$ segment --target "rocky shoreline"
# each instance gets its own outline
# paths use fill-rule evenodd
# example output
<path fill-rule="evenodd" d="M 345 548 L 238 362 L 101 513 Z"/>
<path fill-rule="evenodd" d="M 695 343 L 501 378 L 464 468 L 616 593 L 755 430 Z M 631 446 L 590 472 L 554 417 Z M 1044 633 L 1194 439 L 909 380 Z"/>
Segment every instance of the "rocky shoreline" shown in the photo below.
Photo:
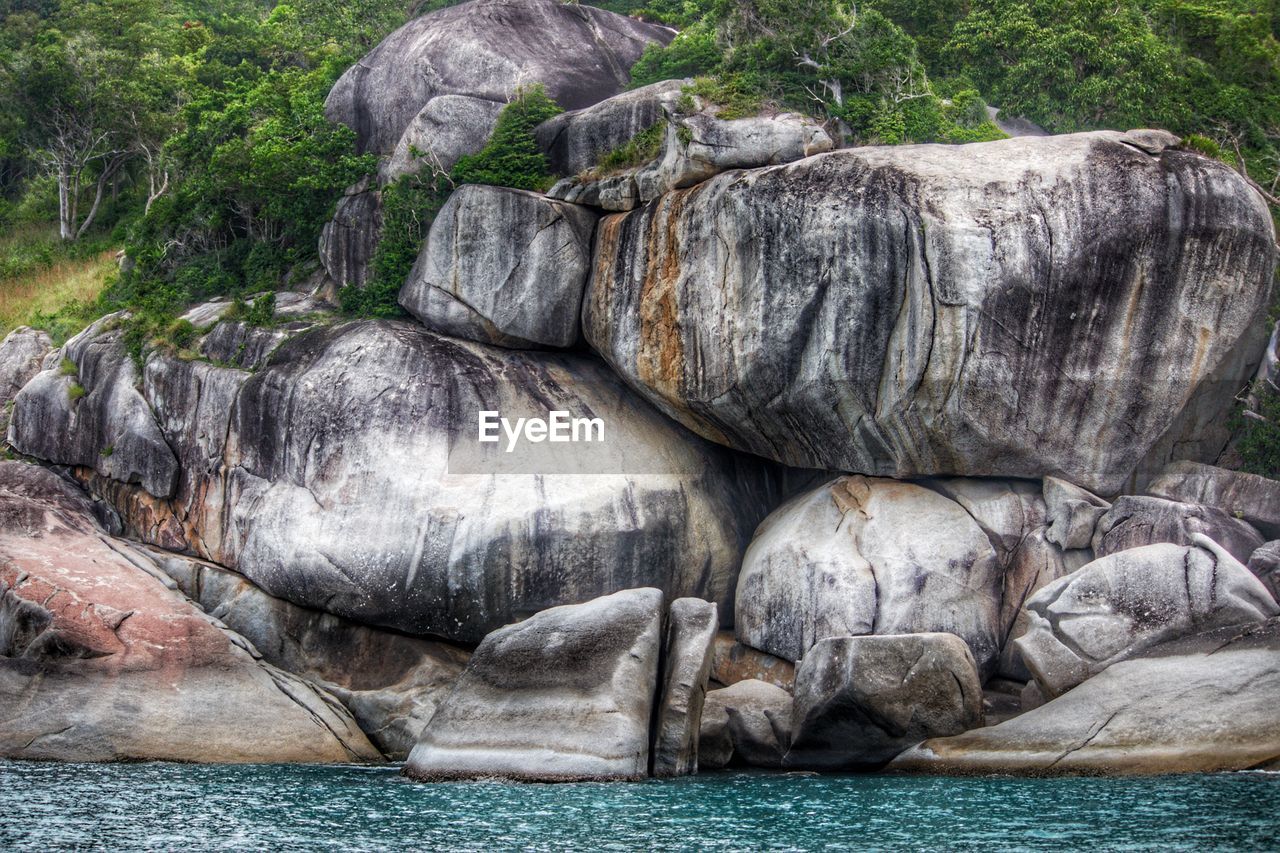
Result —
<path fill-rule="evenodd" d="M 58 348 L 44 333 L 19 328 L 0 343 L 0 395 L 14 459 L 0 463 L 0 758 L 65 761 L 401 762 L 412 779 L 631 780 L 736 766 L 952 774 L 1130 774 L 1280 768 L 1280 482 L 1231 469 L 1229 411 L 1237 394 L 1278 355 L 1266 321 L 1278 257 L 1268 206 L 1233 170 L 1154 130 L 1020 137 L 978 144 L 847 148 L 811 120 L 785 113 L 726 120 L 677 80 L 631 91 L 599 68 L 626 67 L 670 30 L 551 0 L 476 0 L 413 20 L 341 79 L 328 105 L 384 163 L 379 179 L 351 188 L 320 244 L 328 279 L 312 293 L 278 293 L 271 323 L 251 326 L 224 299 L 190 309 L 191 344 L 130 349 L 119 315 L 104 317 Z M 484 146 L 503 100 L 532 79 L 570 108 L 535 134 L 564 179 L 547 193 L 461 185 L 443 207 L 398 298 L 412 320 L 349 320 L 325 298 L 363 282 L 380 226 L 380 190 L 423 158 L 438 165 Z M 476 445 L 477 416 L 489 410 L 514 418 L 564 411 L 603 422 L 608 440 L 593 446 L 541 444 L 516 457 Z M 606 176 L 591 170 L 611 149 L 663 123 L 652 160 Z"/>

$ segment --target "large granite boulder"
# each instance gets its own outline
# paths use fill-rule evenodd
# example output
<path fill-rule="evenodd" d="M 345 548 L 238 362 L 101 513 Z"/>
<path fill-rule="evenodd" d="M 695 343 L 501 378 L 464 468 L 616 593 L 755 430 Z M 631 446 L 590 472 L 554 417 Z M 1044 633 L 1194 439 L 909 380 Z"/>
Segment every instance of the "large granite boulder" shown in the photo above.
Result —
<path fill-rule="evenodd" d="M 942 632 L 910 635 L 827 638 L 810 649 L 797 671 L 792 740 L 784 761 L 787 766 L 829 769 L 866 768 L 884 764 L 905 749 L 929 738 L 958 734 L 983 725 L 983 692 L 973 657 L 963 640 Z"/>
<path fill-rule="evenodd" d="M 652 775 L 661 778 L 691 775 L 697 773 L 700 724 L 711 669 L 715 639 L 719 622 L 714 604 L 693 598 L 683 598 L 672 602 L 669 612 L 658 701 L 654 711 L 655 717 L 651 767 Z"/>
<path fill-rule="evenodd" d="M 94 519 L 89 499 L 49 470 L 18 462 L 0 462 L 0 757 L 37 760 L 83 761 L 161 760 L 199 762 L 342 762 L 379 760 L 379 755 L 333 695 L 258 659 L 251 645 L 167 586 L 147 556 L 124 541 L 110 538 Z"/>
<path fill-rule="evenodd" d="M 756 461 L 739 457 L 687 433 L 630 393 L 605 366 L 592 357 L 518 353 L 441 337 L 406 322 L 337 323 L 300 332 L 279 345 L 267 363 L 250 372 L 154 351 L 148 356 L 140 395 L 131 381 L 125 390 L 143 407 L 181 475 L 171 500 L 88 469 L 77 469 L 90 488 L 117 507 L 128 534 L 170 550 L 184 550 L 237 571 L 272 596 L 362 622 L 467 643 L 479 642 L 490 630 L 536 611 L 638 586 L 657 586 L 670 596 L 700 596 L 729 614 L 742 550 L 774 497 L 769 472 Z M 601 421 L 603 429 L 580 430 L 578 442 L 515 441 L 494 425 L 491 443 L 479 443 L 479 412 L 496 411 L 513 426 L 519 418 L 548 420 L 550 410 Z M 62 450 L 63 444 L 88 441 L 81 432 L 18 443 L 34 455 L 84 464 Z M 20 396 L 14 422 L 39 422 L 59 400 Z"/>
<path fill-rule="evenodd" d="M 719 769 L 730 765 L 769 768 L 780 768 L 791 740 L 793 700 L 789 692 L 773 684 L 757 680 L 749 679 L 707 693 L 700 729 L 699 764 L 709 769 Z"/>
<path fill-rule="evenodd" d="M 1201 534 L 1218 543 L 1240 563 L 1247 563 L 1252 553 L 1265 542 L 1255 527 L 1217 508 L 1141 496 L 1123 496 L 1100 519 L 1092 541 L 1095 556 L 1101 557 L 1129 549 L 1162 542 L 1183 545 L 1193 544 L 1194 534 Z"/>
<path fill-rule="evenodd" d="M 458 187 L 436 216 L 419 256 L 399 296 L 400 305 L 430 329 L 456 337 L 515 348 L 572 347 L 578 340 L 581 302 L 591 261 L 591 242 L 597 216 L 587 209 L 522 190 L 485 186 Z"/>
<path fill-rule="evenodd" d="M 1267 537 L 1280 537 L 1280 482 L 1257 475 L 1186 461 L 1171 463 L 1146 486 L 1145 494 L 1169 500 L 1214 507 L 1251 524 Z"/>
<path fill-rule="evenodd" d="M 489 139 L 505 103 L 466 95 L 441 95 L 430 100 L 410 122 L 390 156 L 379 168 L 379 182 L 385 186 L 407 175 L 415 175 L 425 171 L 430 175 L 447 174 L 462 157 L 479 151 Z"/>
<path fill-rule="evenodd" d="M 555 0 L 473 0 L 416 18 L 391 34 L 340 78 L 326 100 L 326 115 L 356 130 L 360 152 L 391 154 L 414 119 L 435 97 L 457 95 L 505 104 L 520 86 L 544 84 L 550 97 L 566 109 L 580 109 L 612 96 L 627 86 L 630 68 L 649 43 L 669 43 L 675 31 L 584 5 L 560 3 Z"/>
<path fill-rule="evenodd" d="M 984 672 L 991 673 L 1000 647 L 1001 567 L 991 543 L 972 516 L 955 502 L 921 485 L 847 475 L 794 498 L 770 515 L 761 525 L 744 558 L 736 598 L 735 633 L 744 644 L 793 661 L 801 660 L 813 645 L 825 638 L 871 634 L 952 633 L 967 641 Z"/>
<path fill-rule="evenodd" d="M 591 106 L 563 113 L 544 122 L 535 129 L 535 138 L 546 155 L 553 175 L 574 176 L 594 169 L 605 155 L 624 147 L 637 136 L 671 117 L 677 109 L 685 87 L 692 80 L 668 80 L 621 93 Z"/>
<path fill-rule="evenodd" d="M 1079 549 L 1091 547 L 1098 522 L 1111 507 L 1110 503 L 1080 487 L 1053 476 L 1046 476 L 1043 481 L 1043 494 L 1046 506 L 1048 526 L 1046 532 L 1046 539 L 1064 549 Z"/>
<path fill-rule="evenodd" d="M 138 372 L 124 345 L 116 314 L 107 316 L 67 342 L 62 350 L 63 362 L 32 377 L 15 399 L 9 430 L 9 443 L 22 453 L 54 463 L 89 468 L 118 482 L 137 484 L 156 497 L 165 498 L 173 495 L 180 467 L 139 387 Z"/>
<path fill-rule="evenodd" d="M 1135 774 L 1212 772 L 1272 766 L 1280 754 L 1280 711 L 1280 621 L 1273 619 L 1263 625 L 1222 629 L 1163 644 L 1115 665 L 1062 696 L 1006 722 L 952 737 L 931 739 L 905 752 L 890 764 L 889 770 L 926 773 L 1047 775 L 1068 774 Z"/>
<path fill-rule="evenodd" d="M 406 776 L 423 781 L 496 778 L 531 781 L 635 780 L 649 775 L 650 718 L 657 684 L 662 637 L 663 595 L 654 588 L 622 591 L 584 604 L 552 608 L 487 635 L 475 652 L 453 690 L 426 727 L 403 769 Z"/>
<path fill-rule="evenodd" d="M 372 274 L 372 264 L 382 232 L 382 192 L 365 180 L 351 187 L 338 202 L 333 218 L 324 225 L 319 244 L 319 254 L 322 265 L 330 280 L 339 288 L 348 285 L 363 288 Z"/>
<path fill-rule="evenodd" d="M 751 648 L 737 641 L 732 631 L 725 630 L 718 633 L 715 639 L 711 672 L 711 680 L 716 690 L 746 680 L 759 680 L 772 684 L 790 692 L 794 686 L 795 666 L 793 662 Z"/>
<path fill-rule="evenodd" d="M 692 186 L 730 169 L 755 168 L 788 163 L 831 150 L 835 144 L 820 124 L 811 118 L 793 113 L 768 114 L 736 119 L 717 118 L 714 107 L 693 98 L 696 112 L 683 113 L 684 98 L 677 97 L 673 85 L 681 81 L 670 81 L 623 95 L 543 126 L 556 128 L 557 136 L 546 130 L 551 156 L 560 155 L 563 166 L 580 166 L 548 191 L 554 197 L 615 211 L 628 210 L 652 200 L 673 189 Z M 617 119 L 644 132 L 646 115 L 659 113 L 663 116 L 656 156 L 648 162 L 613 173 L 585 167 L 596 164 L 617 145 L 606 147 L 621 135 L 603 128 Z M 643 110 L 638 105 L 642 95 L 647 104 Z"/>
<path fill-rule="evenodd" d="M 342 701 L 366 735 L 390 759 L 403 761 L 416 743 L 423 727 L 452 688 L 470 655 L 461 648 L 444 643 L 373 628 L 269 596 L 242 576 L 211 563 L 158 550 L 144 549 L 135 552 L 141 559 L 149 558 L 177 587 L 217 621 L 248 641 L 264 661 L 321 687 Z"/>
<path fill-rule="evenodd" d="M 1031 627 L 1016 641 L 1023 659 L 1046 696 L 1053 698 L 1125 659 L 1159 643 L 1186 635 L 1222 627 L 1255 624 L 1280 613 L 1280 607 L 1254 575 L 1221 547 L 1201 534 L 1193 534 L 1194 547 L 1162 543 L 1127 550 L 1099 559 L 1045 587 L 1026 603 Z"/>
<path fill-rule="evenodd" d="M 7 434 L 10 412 L 15 398 L 22 387 L 42 369 L 43 362 L 53 350 L 52 340 L 46 332 L 23 326 L 13 330 L 0 343 L 0 434 Z"/>
<path fill-rule="evenodd" d="M 672 416 L 708 438 L 788 464 L 902 477 L 949 474 L 1037 478 L 1053 473 L 1101 494 L 1114 494 L 1167 434 L 1192 448 L 1212 413 L 1218 422 L 1262 346 L 1261 314 L 1275 267 L 1274 229 L 1265 204 L 1232 169 L 1217 161 L 1175 148 L 1150 154 L 1137 139 L 1110 131 L 957 146 L 927 145 L 844 149 L 780 167 L 725 173 L 599 225 L 594 271 L 584 303 L 584 335 L 624 378 Z M 1181 417 L 1195 398 L 1192 421 Z"/>

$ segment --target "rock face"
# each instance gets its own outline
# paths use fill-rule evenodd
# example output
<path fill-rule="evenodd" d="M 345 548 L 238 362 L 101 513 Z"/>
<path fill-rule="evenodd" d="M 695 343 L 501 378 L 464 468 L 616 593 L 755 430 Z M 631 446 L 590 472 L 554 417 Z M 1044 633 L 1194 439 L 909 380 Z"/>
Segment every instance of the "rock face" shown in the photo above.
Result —
<path fill-rule="evenodd" d="M 1062 696 L 1001 725 L 925 742 L 898 757 L 888 769 L 912 772 L 963 774 L 1015 773 L 1028 775 L 1181 773 L 1238 770 L 1274 763 L 1280 754 L 1280 729 L 1277 725 L 1277 698 L 1280 694 L 1280 621 L 1273 619 L 1261 626 L 1221 629 L 1152 648 L 1139 657 L 1118 663 Z"/>
<path fill-rule="evenodd" d="M 516 348 L 572 347 L 579 338 L 579 312 L 590 264 L 591 244 L 596 218 L 588 209 L 520 190 L 483 186 L 463 186 L 454 192 L 434 220 L 427 239 L 399 297 L 400 305 L 429 328 L 451 336 Z"/>
<path fill-rule="evenodd" d="M 983 694 L 974 659 L 965 643 L 953 634 L 926 634 L 832 638 L 824 640 L 810 649 L 797 672 L 793 738 L 784 762 L 789 766 L 831 769 L 881 766 L 906 748 L 928 738 L 958 734 L 983 725 Z"/>
<path fill-rule="evenodd" d="M 213 564 L 159 551 L 145 553 L 187 595 L 218 621 L 249 641 L 266 662 L 318 685 L 341 700 L 377 748 L 394 761 L 406 759 L 424 727 L 457 679 L 470 655 L 461 649 L 439 642 L 378 630 L 271 597 L 243 577 Z"/>
<path fill-rule="evenodd" d="M 1090 548 L 1098 521 L 1112 505 L 1086 490 L 1058 478 L 1050 476 L 1043 480 L 1043 491 L 1049 522 L 1046 537 L 1049 541 L 1065 549 Z"/>
<path fill-rule="evenodd" d="M 123 345 L 123 332 L 115 328 L 115 315 L 108 315 L 66 343 L 63 349 L 64 364 L 34 376 L 16 397 L 9 432 L 9 442 L 20 452 L 57 464 L 83 466 L 121 483 L 137 484 L 156 497 L 166 498 L 174 494 L 179 466 L 146 400 L 137 389 L 138 374 Z"/>
<path fill-rule="evenodd" d="M 1157 644 L 1189 634 L 1224 627 L 1254 624 L 1280 613 L 1280 608 L 1259 581 L 1217 544 L 1200 534 L 1194 534 L 1195 547 L 1158 544 L 1123 551 L 1100 559 L 1042 589 L 1026 603 L 1031 625 L 1027 633 L 1016 641 L 1025 662 L 1048 698 L 1056 697 L 1119 662 Z"/>
<path fill-rule="evenodd" d="M 793 702 L 791 694 L 776 685 L 756 680 L 743 680 L 723 689 L 708 692 L 700 729 L 700 765 L 712 770 L 732 765 L 772 768 L 780 767 L 791 739 Z"/>
<path fill-rule="evenodd" d="M 1253 339 L 1275 265 L 1274 229 L 1261 199 L 1231 170 L 1218 162 L 1178 149 L 1149 154 L 1122 133 L 1099 132 L 958 146 L 904 146 L 836 151 L 786 166 L 726 173 L 627 214 L 604 219 L 598 229 L 596 263 L 584 304 L 585 337 L 625 379 L 667 412 L 705 437 L 791 465 L 905 477 L 949 474 L 1038 478 L 1052 473 L 1101 494 L 1114 494 L 1167 430 L 1192 443 L 1200 437 L 1179 417 L 1194 391 L 1198 410 L 1221 412 L 1250 370 L 1236 347 Z M 1214 373 L 1228 363 L 1239 376 Z"/>
<path fill-rule="evenodd" d="M 1280 537 L 1280 482 L 1252 474 L 1191 462 L 1184 461 L 1170 464 L 1145 488 L 1147 494 L 1169 500 L 1203 505 L 1220 509 L 1253 525 L 1267 537 Z"/>
<path fill-rule="evenodd" d="M 692 80 L 667 80 L 616 95 L 592 106 L 560 114 L 539 125 L 534 132 L 537 142 L 546 155 L 553 174 L 571 176 L 590 170 L 597 166 L 603 156 L 624 146 L 637 135 L 668 119 L 677 107 L 685 86 Z"/>
<path fill-rule="evenodd" d="M 462 95 L 442 95 L 431 99 L 408 125 L 387 162 L 379 170 L 379 180 L 384 186 L 404 176 L 416 174 L 424 170 L 446 173 L 464 156 L 479 151 L 489 139 L 505 103 Z"/>
<path fill-rule="evenodd" d="M 542 83 L 552 99 L 568 110 L 588 106 L 613 95 L 625 87 L 631 67 L 649 43 L 669 43 L 675 32 L 591 7 L 546 0 L 475 0 L 418 17 L 393 33 L 339 79 L 326 101 L 326 115 L 356 130 L 360 152 L 392 153 L 411 122 L 435 97 L 457 95 L 499 103 L 507 102 L 519 86 Z"/>
<path fill-rule="evenodd" d="M 1201 534 L 1218 543 L 1241 563 L 1247 563 L 1252 553 L 1265 542 L 1256 528 L 1216 508 L 1140 496 L 1122 496 L 1100 520 L 1093 541 L 1093 551 L 1101 557 L 1129 549 L 1162 542 L 1184 545 L 1192 545 L 1194 534 Z"/>
<path fill-rule="evenodd" d="M 712 661 L 715 638 L 719 622 L 715 606 L 699 599 L 683 598 L 673 602 L 670 607 L 659 699 L 656 707 L 651 769 L 652 775 L 659 778 L 692 775 L 697 772 L 700 724 Z"/>
<path fill-rule="evenodd" d="M 0 343 L 0 432 L 7 433 L 9 414 L 13 401 L 23 386 L 41 370 L 43 361 L 53 349 L 52 341 L 47 333 L 27 327 L 19 327 L 8 334 Z"/>
<path fill-rule="evenodd" d="M 76 761 L 164 760 L 203 762 L 341 762 L 379 760 L 379 755 L 333 696 L 254 658 L 252 646 L 163 585 L 145 554 L 107 536 L 92 518 L 90 501 L 50 471 L 20 462 L 0 462 L 0 757 L 22 759 Z"/>
<path fill-rule="evenodd" d="M 981 667 L 991 673 L 1000 647 L 1001 568 L 988 537 L 963 507 L 933 491 L 910 483 L 853 476 L 839 478 L 790 500 L 763 522 L 747 551 L 737 587 L 735 631 L 742 643 L 795 662 L 815 644 L 828 637 L 935 632 L 955 633 L 968 643 Z"/>
<path fill-rule="evenodd" d="M 366 181 L 352 187 L 338 203 L 334 216 L 322 229 L 319 248 L 321 262 L 330 279 L 339 287 L 349 285 L 364 288 L 372 271 L 372 263 L 382 231 L 382 193 Z"/>
<path fill-rule="evenodd" d="M 270 595 L 368 624 L 467 643 L 477 642 L 495 628 L 547 607 L 640 586 L 657 586 L 671 596 L 697 595 L 729 613 L 742 549 L 773 496 L 770 474 L 758 464 L 701 441 L 632 396 L 603 365 L 589 357 L 515 353 L 440 337 L 406 322 L 356 322 L 315 328 L 290 337 L 256 373 L 154 353 L 147 360 L 141 395 L 129 385 L 94 387 L 80 405 L 111 392 L 134 395 L 166 453 L 180 460 L 181 476 L 172 499 L 164 500 L 101 472 L 83 479 L 117 508 L 130 535 L 170 550 L 183 550 L 241 572 Z M 505 434 L 495 443 L 478 443 L 478 412 L 497 411 L 511 422 L 559 411 L 605 423 L 604 441 L 552 444 L 520 440 L 510 454 Z M 32 436 L 18 428 L 22 450 L 69 464 L 92 462 L 65 450 L 92 443 L 84 431 Z M 15 413 L 15 425 L 46 423 L 65 397 L 23 393 Z M 128 362 L 114 337 L 88 337 L 95 346 Z M 131 471 L 143 467 L 117 444 L 113 460 Z"/>
<path fill-rule="evenodd" d="M 431 720 L 405 766 L 404 774 L 423 781 L 495 778 L 531 781 L 629 780 L 647 777 L 651 712 L 659 668 L 663 597 L 656 588 L 624 591 L 583 604 L 553 608 L 491 633 L 478 647 L 454 689 Z"/>

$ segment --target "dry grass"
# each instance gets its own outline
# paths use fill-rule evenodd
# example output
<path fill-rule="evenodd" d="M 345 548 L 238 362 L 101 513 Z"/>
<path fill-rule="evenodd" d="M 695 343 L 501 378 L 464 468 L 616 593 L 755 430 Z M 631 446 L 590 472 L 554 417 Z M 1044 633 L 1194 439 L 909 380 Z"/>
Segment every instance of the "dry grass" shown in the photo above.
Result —
<path fill-rule="evenodd" d="M 107 277 L 115 268 L 115 252 L 110 250 L 89 258 L 59 260 L 49 267 L 9 280 L 0 280 L 0 338 L 17 326 L 33 324 L 42 315 L 51 315 L 68 305 L 92 302 L 104 287 Z"/>

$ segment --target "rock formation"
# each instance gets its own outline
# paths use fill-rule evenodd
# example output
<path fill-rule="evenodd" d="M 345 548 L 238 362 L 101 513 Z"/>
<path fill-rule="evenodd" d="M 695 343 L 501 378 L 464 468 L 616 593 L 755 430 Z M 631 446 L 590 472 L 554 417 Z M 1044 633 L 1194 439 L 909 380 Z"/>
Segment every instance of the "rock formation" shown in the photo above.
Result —
<path fill-rule="evenodd" d="M 578 341 L 580 307 L 590 265 L 590 251 L 596 216 L 587 209 L 520 190 L 482 186 L 462 186 L 455 191 L 436 216 L 419 257 L 399 297 L 400 305 L 428 328 L 455 337 L 516 348 L 571 347 Z"/>
<path fill-rule="evenodd" d="M 1273 765 L 1280 753 L 1276 704 L 1280 691 L 1280 621 L 1273 619 L 1262 625 L 1221 629 L 1157 646 L 1134 658 L 1116 664 L 1062 696 L 1000 725 L 927 741 L 905 752 L 890 764 L 889 770 L 949 774 L 1086 775 L 1212 772 Z"/>
<path fill-rule="evenodd" d="M 1098 132 L 958 146 L 905 146 L 837 151 L 784 166 L 723 174 L 599 225 L 595 267 L 583 307 L 586 338 L 626 380 L 673 417 L 710 439 L 792 465 L 903 477 L 950 474 L 1037 478 L 1053 473 L 1101 494 L 1115 494 L 1167 433 L 1193 447 L 1203 411 L 1223 412 L 1262 343 L 1259 318 L 1275 266 L 1274 229 L 1264 203 L 1228 166 L 1170 147 L 1153 154 L 1143 138 Z"/>
<path fill-rule="evenodd" d="M 7 434 L 10 413 L 15 397 L 25 384 L 42 369 L 43 363 L 53 349 L 51 339 L 47 333 L 27 327 L 19 327 L 8 334 L 0 343 L 0 434 Z"/>
<path fill-rule="evenodd" d="M 148 357 L 140 393 L 117 333 L 92 329 L 67 348 L 117 366 L 118 373 L 90 373 L 82 408 L 120 397 L 139 420 L 128 442 L 83 416 L 70 422 L 67 382 L 55 369 L 41 374 L 19 395 L 11 440 L 23 452 L 79 468 L 92 490 L 114 502 L 131 534 L 169 550 L 184 550 L 241 572 L 270 595 L 373 625 L 471 643 L 511 620 L 556 605 L 646 584 L 712 601 L 728 614 L 743 545 L 771 500 L 770 480 L 761 466 L 696 439 L 635 398 L 599 363 L 587 357 L 515 353 L 439 337 L 407 323 L 361 322 L 324 326 L 292 335 L 256 373 L 156 352 Z M 518 453 L 506 453 L 506 441 L 477 443 L 478 413 L 490 409 L 508 417 L 547 417 L 550 409 L 603 420 L 608 430 L 601 443 L 522 444 Z M 132 471 L 173 472 L 178 481 L 131 476 Z M 97 451 L 113 441 L 116 451 L 108 458 Z"/>
<path fill-rule="evenodd" d="M 700 766 L 712 769 L 733 765 L 767 768 L 780 768 L 791 739 L 792 725 L 792 696 L 787 690 L 762 681 L 750 679 L 738 682 L 726 688 L 708 692 L 704 706 L 700 732 Z"/>
<path fill-rule="evenodd" d="M 1201 534 L 1218 543 L 1240 563 L 1247 563 L 1252 553 L 1264 543 L 1262 535 L 1249 524 L 1228 514 L 1221 509 L 1142 496 L 1121 496 L 1101 518 L 1093 538 L 1093 549 L 1096 556 L 1101 557 L 1145 545 L 1163 542 L 1184 545 L 1193 544 L 1194 534 Z"/>
<path fill-rule="evenodd" d="M 650 719 L 659 666 L 663 596 L 657 589 L 637 589 L 618 593 L 583 604 L 552 608 L 488 635 L 476 650 L 456 686 L 428 724 L 404 768 L 404 774 L 423 781 L 496 778 L 533 781 L 634 780 L 648 775 Z"/>
<path fill-rule="evenodd" d="M 1182 461 L 1169 465 L 1145 489 L 1146 494 L 1165 499 L 1217 508 L 1230 515 L 1250 523 L 1267 537 L 1280 537 L 1280 482 L 1249 473 L 1234 471 L 1188 461 Z"/>
<path fill-rule="evenodd" d="M 1031 623 L 1027 633 L 1016 641 L 1024 660 L 1047 697 L 1057 696 L 1119 662 L 1159 643 L 1193 633 L 1224 627 L 1254 624 L 1280 613 L 1280 607 L 1256 578 L 1220 546 L 1201 534 L 1193 534 L 1194 547 L 1158 544 L 1123 551 L 1099 559 L 1045 587 L 1026 603 Z"/>
<path fill-rule="evenodd" d="M 911 635 L 848 637 L 823 640 L 809 650 L 797 672 L 792 742 L 784 760 L 787 766 L 829 769 L 874 767 L 884 764 L 905 749 L 931 737 L 956 735 L 983 725 L 983 694 L 973 657 L 965 643 L 951 634 L 928 633 Z"/>
<path fill-rule="evenodd" d="M 390 35 L 341 77 L 325 102 L 327 116 L 356 130 L 360 151 L 391 154 L 417 117 L 437 97 L 458 95 L 502 104 L 510 100 L 519 86 L 543 84 L 551 98 L 568 110 L 589 106 L 621 91 L 629 80 L 629 70 L 649 43 L 667 44 L 674 31 L 587 6 L 546 0 L 474 0 L 415 18 Z M 485 128 L 476 150 L 489 136 Z"/>
<path fill-rule="evenodd" d="M 763 522 L 745 555 L 737 590 L 735 632 L 744 644 L 796 662 L 822 639 L 854 635 L 950 632 L 966 640 L 983 670 L 991 673 L 1000 647 L 1001 572 L 992 543 L 970 514 L 958 504 L 921 485 L 849 475 L 792 499 Z"/>
<path fill-rule="evenodd" d="M 669 612 L 659 697 L 655 707 L 654 736 L 651 773 L 658 778 L 691 775 L 697 773 L 700 724 L 712 662 L 714 643 L 719 622 L 715 606 L 699 599 L 683 598 L 672 602 Z"/>
<path fill-rule="evenodd" d="M 0 757 L 68 761 L 162 760 L 204 762 L 339 762 L 379 760 L 379 755 L 335 697 L 254 657 L 252 645 L 203 613 L 147 570 L 149 559 L 126 543 L 108 537 L 95 521 L 89 499 L 48 470 L 24 463 L 0 461 Z"/>

